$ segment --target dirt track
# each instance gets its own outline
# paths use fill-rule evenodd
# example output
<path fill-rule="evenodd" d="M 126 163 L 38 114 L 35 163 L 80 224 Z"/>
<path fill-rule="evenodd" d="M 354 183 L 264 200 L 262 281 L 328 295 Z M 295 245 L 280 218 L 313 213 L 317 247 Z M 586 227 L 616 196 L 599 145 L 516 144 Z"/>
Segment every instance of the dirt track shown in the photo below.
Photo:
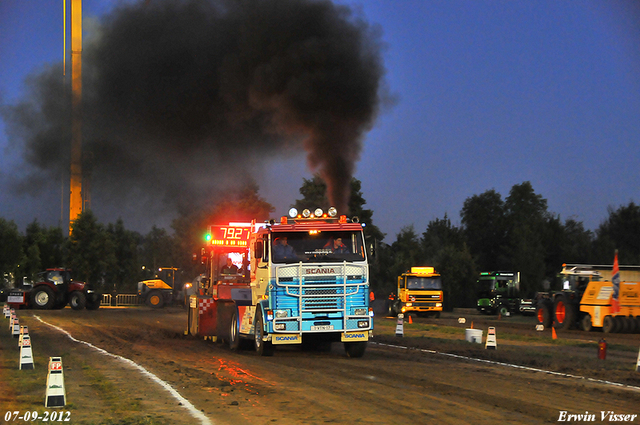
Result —
<path fill-rule="evenodd" d="M 618 414 L 640 415 L 640 373 L 634 371 L 640 340 L 640 335 L 610 335 L 607 361 L 597 360 L 596 342 L 603 334 L 574 331 L 559 334 L 559 341 L 552 341 L 547 333 L 535 333 L 533 318 L 515 317 L 499 321 L 467 311 L 444 315 L 442 319 L 416 319 L 405 325 L 405 338 L 395 338 L 395 320 L 376 317 L 375 341 L 362 359 L 347 358 L 340 344 L 334 344 L 330 352 L 309 352 L 294 348 L 278 349 L 273 357 L 260 358 L 250 351 L 231 353 L 226 346 L 182 335 L 186 325 L 186 311 L 176 307 L 162 310 L 143 308 L 102 308 L 96 312 L 64 310 L 54 311 L 19 311 L 20 323 L 28 325 L 34 348 L 35 371 L 17 371 L 18 345 L 9 335 L 7 326 L 0 326 L 0 382 L 9 382 L 0 393 L 1 419 L 5 410 L 46 410 L 43 404 L 48 356 L 63 356 L 70 423 L 111 423 L 126 424 L 149 423 L 190 424 L 202 422 L 197 413 L 214 424 L 269 423 L 289 424 L 352 423 L 375 424 L 439 423 L 450 424 L 535 424 L 558 421 L 562 411 L 572 414 L 596 414 L 594 423 L 603 423 L 600 411 L 614 411 Z M 497 327 L 498 350 L 485 350 L 483 345 L 464 342 L 464 330 L 471 320 L 476 328 Z M 185 397 L 182 402 L 138 368 L 72 339 L 45 323 L 65 329 L 73 337 L 136 363 Z M 516 363 L 535 368 L 594 379 L 581 379 L 510 367 L 492 362 Z M 423 350 L 397 348 L 390 345 L 416 346 Z M 459 315 L 467 317 L 467 324 L 458 324 Z M 604 380 L 619 382 L 624 386 L 606 384 Z"/>

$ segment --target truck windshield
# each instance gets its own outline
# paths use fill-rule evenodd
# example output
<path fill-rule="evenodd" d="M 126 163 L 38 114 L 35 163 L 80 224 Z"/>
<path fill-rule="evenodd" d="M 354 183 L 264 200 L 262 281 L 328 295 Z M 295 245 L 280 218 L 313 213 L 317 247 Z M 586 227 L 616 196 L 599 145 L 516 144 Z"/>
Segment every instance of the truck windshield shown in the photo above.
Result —
<path fill-rule="evenodd" d="M 321 262 L 363 261 L 365 257 L 362 232 L 355 231 L 331 232 L 319 232 L 291 232 L 273 233 L 272 238 L 272 261 L 276 263 Z"/>
<path fill-rule="evenodd" d="M 442 288 L 441 277 L 407 277 L 407 289 L 412 290 L 441 290 Z"/>

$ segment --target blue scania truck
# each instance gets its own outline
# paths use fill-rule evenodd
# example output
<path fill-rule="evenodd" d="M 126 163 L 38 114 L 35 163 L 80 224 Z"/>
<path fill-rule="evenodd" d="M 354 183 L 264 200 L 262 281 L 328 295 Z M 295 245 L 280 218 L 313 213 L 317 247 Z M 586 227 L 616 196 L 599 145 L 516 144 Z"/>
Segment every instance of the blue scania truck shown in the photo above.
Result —
<path fill-rule="evenodd" d="M 207 269 L 203 287 L 190 299 L 189 330 L 192 334 L 226 340 L 233 351 L 251 343 L 259 355 L 272 355 L 277 345 L 294 344 L 316 347 L 328 347 L 333 342 L 342 342 L 348 357 L 360 357 L 364 354 L 373 329 L 373 313 L 369 303 L 369 279 L 368 258 L 362 226 L 357 220 L 338 215 L 332 207 L 328 212 L 304 210 L 300 215 L 293 209 L 278 222 L 256 223 L 231 223 L 227 225 L 210 227 L 207 246 L 201 257 Z"/>

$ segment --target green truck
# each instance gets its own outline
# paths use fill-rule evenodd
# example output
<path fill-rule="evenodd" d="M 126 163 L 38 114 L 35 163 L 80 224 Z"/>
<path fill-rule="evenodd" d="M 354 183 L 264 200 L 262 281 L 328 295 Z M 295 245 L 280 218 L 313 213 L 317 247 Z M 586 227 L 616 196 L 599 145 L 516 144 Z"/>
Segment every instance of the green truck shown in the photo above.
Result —
<path fill-rule="evenodd" d="M 531 299 L 522 299 L 520 296 L 520 273 L 508 271 L 492 271 L 490 272 L 481 272 L 477 282 L 478 294 L 477 308 L 481 313 L 488 314 L 498 314 L 505 315 L 518 313 L 528 315 L 534 315 L 536 311 Z"/>

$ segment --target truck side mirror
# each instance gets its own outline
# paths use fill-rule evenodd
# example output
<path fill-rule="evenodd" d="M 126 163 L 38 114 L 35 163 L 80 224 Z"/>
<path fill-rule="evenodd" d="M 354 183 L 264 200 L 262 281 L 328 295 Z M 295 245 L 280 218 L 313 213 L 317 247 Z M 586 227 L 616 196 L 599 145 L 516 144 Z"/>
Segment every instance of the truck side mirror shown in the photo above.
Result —
<path fill-rule="evenodd" d="M 255 258 L 260 259 L 263 257 L 264 249 L 263 243 L 262 241 L 258 241 L 256 244 L 255 254 Z"/>

